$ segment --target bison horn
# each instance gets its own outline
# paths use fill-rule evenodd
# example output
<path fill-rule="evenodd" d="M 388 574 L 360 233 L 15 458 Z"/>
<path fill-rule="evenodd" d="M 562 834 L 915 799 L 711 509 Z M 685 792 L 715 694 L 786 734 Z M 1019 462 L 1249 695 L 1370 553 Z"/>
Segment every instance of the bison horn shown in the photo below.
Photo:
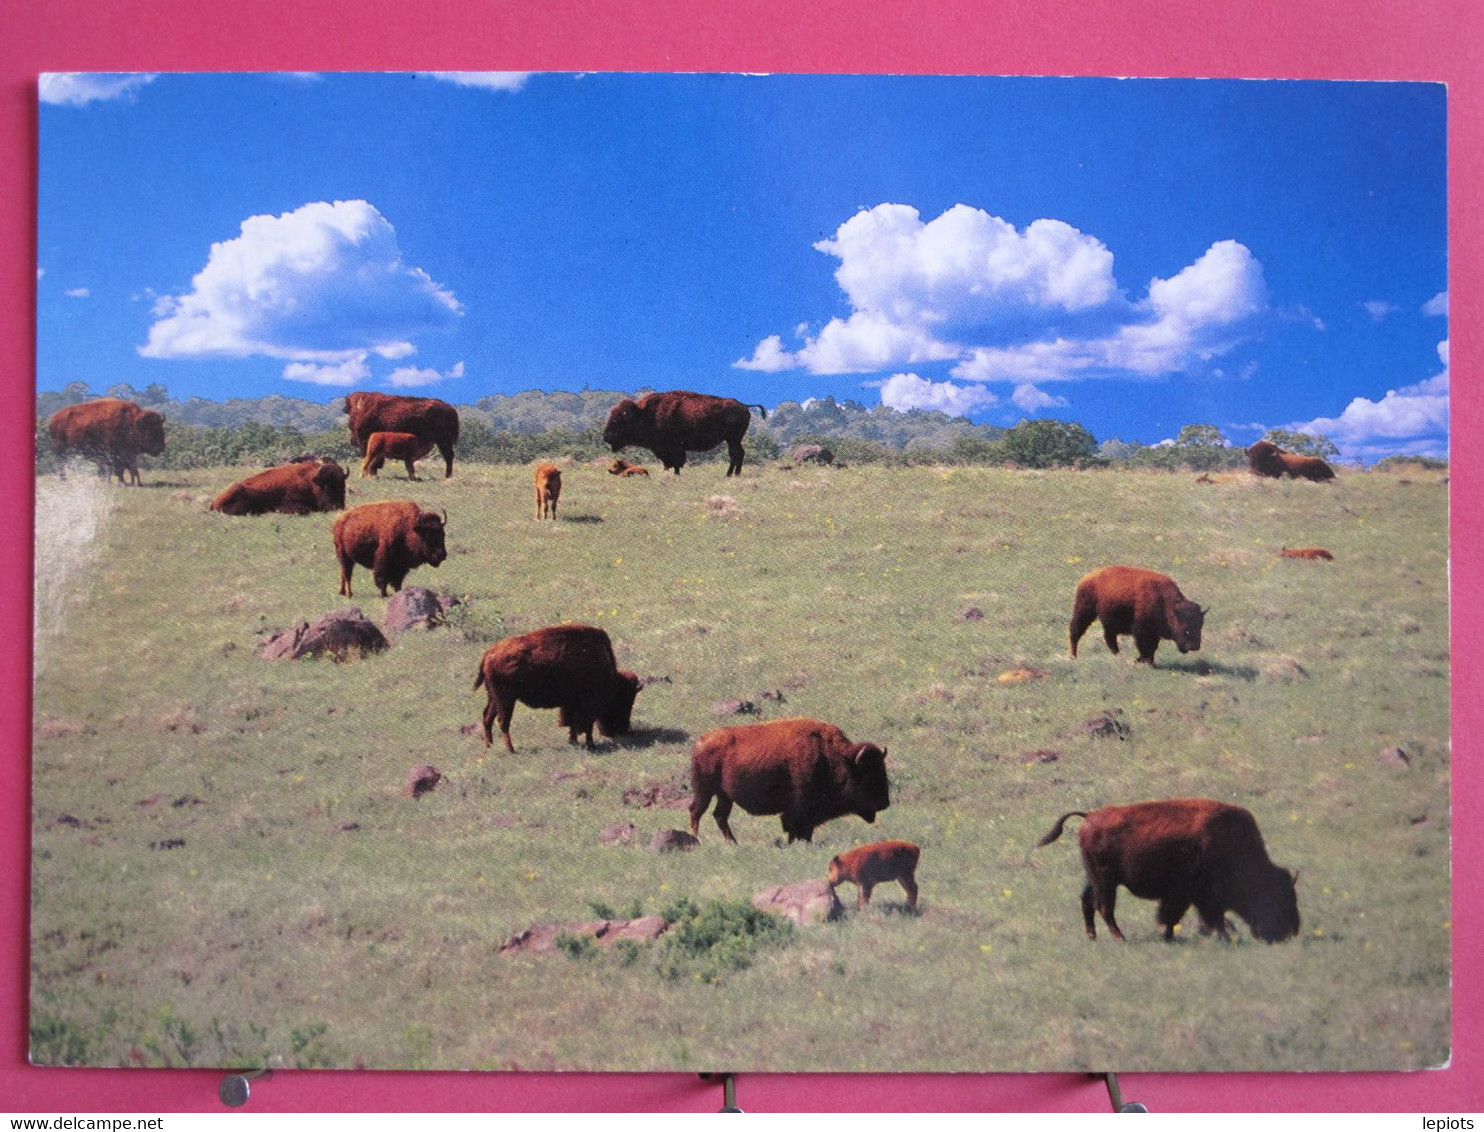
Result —
<path fill-rule="evenodd" d="M 1290 876 L 1292 884 L 1296 887 L 1300 874 L 1298 870 L 1290 870 Z"/>
<path fill-rule="evenodd" d="M 442 512 L 442 519 L 445 527 L 448 521 L 446 510 L 445 508 Z"/>

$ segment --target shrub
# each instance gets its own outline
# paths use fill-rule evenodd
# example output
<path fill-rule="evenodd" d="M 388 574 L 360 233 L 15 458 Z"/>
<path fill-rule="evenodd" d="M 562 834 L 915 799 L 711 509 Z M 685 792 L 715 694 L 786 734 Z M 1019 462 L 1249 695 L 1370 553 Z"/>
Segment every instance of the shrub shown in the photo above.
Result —
<path fill-rule="evenodd" d="M 784 944 L 794 937 L 794 925 L 789 921 L 756 909 L 744 901 L 713 900 L 699 906 L 687 897 L 682 897 L 661 914 L 672 924 L 665 936 L 658 969 L 663 978 L 676 979 L 688 974 L 704 983 L 716 982 L 728 972 L 743 970 L 750 966 L 756 953 L 765 948 Z"/>

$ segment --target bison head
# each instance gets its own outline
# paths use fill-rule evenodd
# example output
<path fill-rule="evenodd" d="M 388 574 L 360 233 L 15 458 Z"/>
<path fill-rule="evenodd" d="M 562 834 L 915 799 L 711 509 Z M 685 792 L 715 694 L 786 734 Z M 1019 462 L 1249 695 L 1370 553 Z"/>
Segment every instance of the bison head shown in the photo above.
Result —
<path fill-rule="evenodd" d="M 641 444 L 644 433 L 643 424 L 643 412 L 635 401 L 625 399 L 615 405 L 608 415 L 603 432 L 603 440 L 616 452 L 632 444 Z"/>
<path fill-rule="evenodd" d="M 853 812 L 869 823 L 873 823 L 878 812 L 889 807 L 889 784 L 885 766 L 887 749 L 871 743 L 863 743 L 858 745 L 846 763 L 849 783 L 848 796 Z"/>
<path fill-rule="evenodd" d="M 160 413 L 146 410 L 140 413 L 134 423 L 134 442 L 140 452 L 152 456 L 159 456 L 164 452 L 166 444 L 164 428 L 164 418 Z"/>
<path fill-rule="evenodd" d="M 642 683 L 635 673 L 619 669 L 616 674 L 605 711 L 597 720 L 599 731 L 606 737 L 627 735 L 631 727 L 632 708 Z"/>
<path fill-rule="evenodd" d="M 1252 905 L 1244 914 L 1255 938 L 1267 943 L 1280 942 L 1298 934 L 1300 923 L 1296 894 L 1297 874 L 1274 864 L 1265 872 Z"/>
<path fill-rule="evenodd" d="M 348 470 L 332 460 L 327 460 L 316 469 L 312 476 L 317 500 L 324 510 L 340 510 L 344 508 Z"/>
<path fill-rule="evenodd" d="M 1192 651 L 1199 651 L 1201 647 L 1201 639 L 1204 617 L 1207 611 L 1195 602 L 1181 601 L 1174 606 L 1173 640 L 1179 652 L 1183 654 Z"/>
<path fill-rule="evenodd" d="M 1280 477 L 1284 474 L 1285 466 L 1282 457 L 1283 450 L 1271 442 L 1260 439 L 1246 450 L 1250 468 L 1253 473 L 1264 476 Z"/>
<path fill-rule="evenodd" d="M 422 543 L 422 558 L 427 564 L 436 567 L 446 559 L 445 532 L 446 514 L 442 517 L 431 512 L 420 512 L 413 529 Z"/>

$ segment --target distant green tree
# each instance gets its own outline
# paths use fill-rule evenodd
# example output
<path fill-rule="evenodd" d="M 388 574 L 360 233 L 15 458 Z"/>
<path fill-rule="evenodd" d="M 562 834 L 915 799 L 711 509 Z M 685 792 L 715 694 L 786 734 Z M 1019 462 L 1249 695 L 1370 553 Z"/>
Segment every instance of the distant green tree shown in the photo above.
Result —
<path fill-rule="evenodd" d="M 1091 433 L 1080 424 L 1049 419 L 1023 420 L 1007 432 L 1003 440 L 1008 459 L 1018 465 L 1034 468 L 1084 465 L 1096 456 L 1097 442 Z"/>
<path fill-rule="evenodd" d="M 1325 435 L 1274 428 L 1264 433 L 1261 439 L 1269 441 L 1290 452 L 1302 455 L 1315 456 L 1328 460 L 1339 456 L 1339 447 Z"/>
<path fill-rule="evenodd" d="M 1126 442 L 1116 437 L 1099 443 L 1098 454 L 1101 458 L 1115 462 L 1120 462 L 1128 460 L 1134 457 L 1146 447 L 1138 442 Z"/>
<path fill-rule="evenodd" d="M 1228 446 L 1228 440 L 1216 426 L 1208 424 L 1190 424 L 1183 427 L 1175 439 L 1176 447 L 1224 448 Z"/>

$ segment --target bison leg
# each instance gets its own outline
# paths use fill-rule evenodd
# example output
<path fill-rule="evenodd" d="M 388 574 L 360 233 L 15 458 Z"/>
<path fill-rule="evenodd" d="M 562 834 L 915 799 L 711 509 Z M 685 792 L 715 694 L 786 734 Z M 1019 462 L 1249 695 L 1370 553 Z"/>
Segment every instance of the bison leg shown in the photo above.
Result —
<path fill-rule="evenodd" d="M 863 911 L 869 903 L 870 898 L 874 885 L 868 882 L 862 881 L 858 886 L 858 898 L 857 905 L 858 911 Z"/>
<path fill-rule="evenodd" d="M 1167 897 L 1160 900 L 1155 918 L 1164 929 L 1164 939 L 1171 942 L 1175 937 L 1175 929 L 1189 908 L 1188 900 L 1172 897 Z"/>
<path fill-rule="evenodd" d="M 1137 663 L 1153 665 L 1156 651 L 1160 640 L 1157 631 L 1149 632 L 1140 630 L 1135 633 L 1135 642 L 1138 652 Z"/>
<path fill-rule="evenodd" d="M 414 461 L 411 457 L 404 460 L 409 480 L 412 481 L 417 481 L 418 478 L 415 473 Z"/>
<path fill-rule="evenodd" d="M 446 464 L 446 471 L 445 478 L 451 478 L 453 473 L 454 449 L 452 442 L 444 439 L 440 439 L 435 443 L 439 452 L 445 460 Z"/>
<path fill-rule="evenodd" d="M 484 715 L 483 727 L 487 746 L 492 746 L 492 724 L 497 723 L 508 753 L 515 753 L 510 734 L 510 724 L 516 700 L 513 696 L 507 700 L 498 693 L 493 683 L 488 686 L 489 699 Z"/>
<path fill-rule="evenodd" d="M 1093 881 L 1093 897 L 1096 908 L 1107 926 L 1112 937 L 1118 940 L 1123 940 L 1124 936 L 1116 922 L 1115 909 L 1117 889 L 1116 885 L 1103 885 Z"/>
<path fill-rule="evenodd" d="M 918 895 L 918 888 L 913 877 L 905 876 L 898 879 L 907 897 L 907 906 L 909 910 L 916 911 Z"/>
<path fill-rule="evenodd" d="M 340 567 L 340 586 L 339 593 L 348 598 L 353 596 L 351 581 L 354 565 L 354 558 L 340 552 L 337 547 L 337 555 Z"/>
<path fill-rule="evenodd" d="M 1211 907 L 1202 907 L 1197 904 L 1197 910 L 1200 921 L 1200 931 L 1204 934 L 1214 934 L 1223 940 L 1230 939 L 1228 924 L 1225 914 L 1225 909 L 1219 906 Z"/>
<path fill-rule="evenodd" d="M 1096 940 L 1095 913 L 1093 886 L 1089 883 L 1084 889 L 1081 896 L 1082 909 L 1086 933 L 1089 939 Z"/>
<path fill-rule="evenodd" d="M 1116 655 L 1120 654 L 1120 650 L 1117 639 L 1118 634 L 1116 628 L 1104 624 L 1104 637 L 1105 643 L 1110 651 Z"/>
<path fill-rule="evenodd" d="M 705 813 L 713 797 L 713 793 L 697 781 L 693 781 L 693 798 L 689 808 L 690 820 L 690 831 L 693 836 L 698 835 L 700 819 Z"/>
<path fill-rule="evenodd" d="M 740 476 L 744 458 L 745 452 L 740 440 L 727 439 L 727 444 L 729 456 L 729 465 L 726 475 L 729 477 L 735 475 Z"/>
<path fill-rule="evenodd" d="M 723 835 L 726 842 L 732 844 L 737 844 L 736 840 L 727 821 L 733 805 L 732 799 L 724 793 L 718 793 L 716 797 L 716 803 L 713 815 L 715 821 Z"/>

